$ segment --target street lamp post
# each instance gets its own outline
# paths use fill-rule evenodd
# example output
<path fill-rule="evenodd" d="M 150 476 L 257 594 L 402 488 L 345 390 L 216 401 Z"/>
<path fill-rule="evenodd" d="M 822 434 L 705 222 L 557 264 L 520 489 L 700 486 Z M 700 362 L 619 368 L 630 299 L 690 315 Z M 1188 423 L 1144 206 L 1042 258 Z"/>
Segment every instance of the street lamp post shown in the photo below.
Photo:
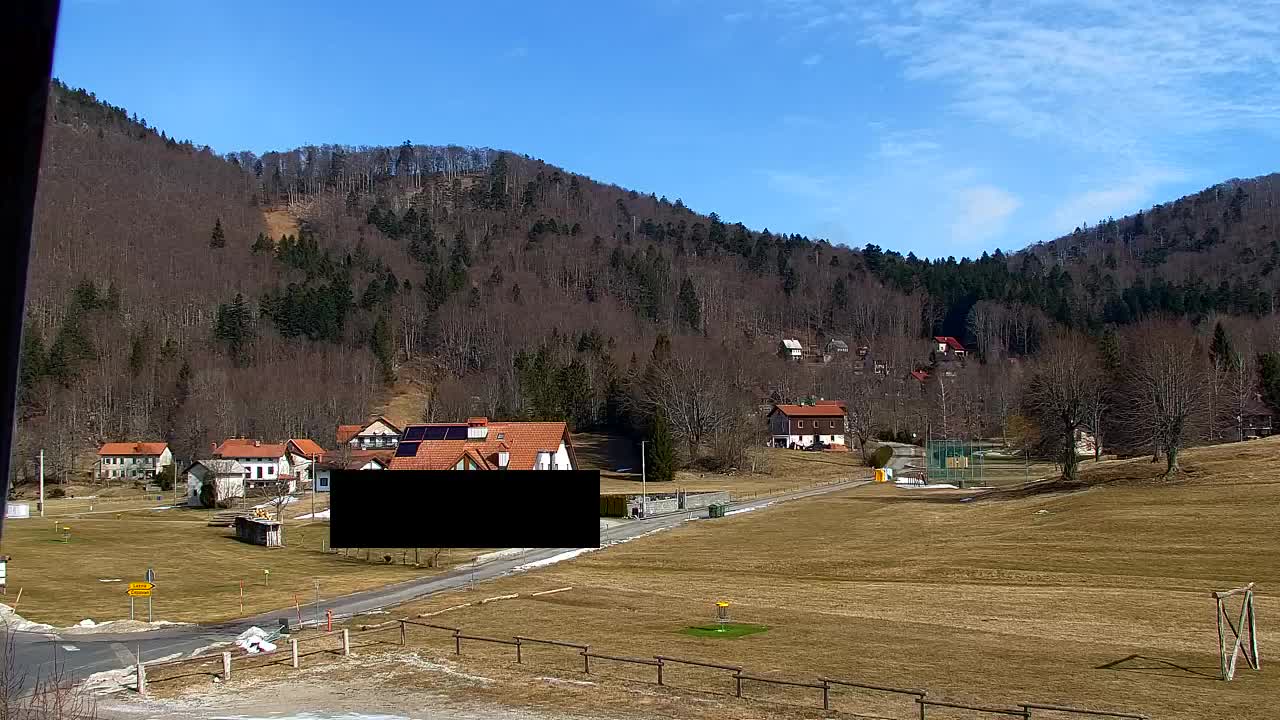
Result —
<path fill-rule="evenodd" d="M 645 451 L 645 446 L 647 441 L 641 441 L 642 459 L 642 517 L 647 517 L 647 473 Z"/>

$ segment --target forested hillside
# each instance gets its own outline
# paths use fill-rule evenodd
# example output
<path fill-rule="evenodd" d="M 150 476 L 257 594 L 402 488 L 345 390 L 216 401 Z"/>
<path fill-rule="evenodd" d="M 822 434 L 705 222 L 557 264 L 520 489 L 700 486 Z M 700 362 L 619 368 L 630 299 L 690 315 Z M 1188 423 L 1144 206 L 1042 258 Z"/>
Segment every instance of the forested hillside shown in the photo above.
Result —
<path fill-rule="evenodd" d="M 1093 333 L 1165 310 L 1187 317 L 1206 335 L 1218 314 L 1258 352 L 1279 348 L 1271 313 L 1277 283 L 1276 176 L 1227 184 L 1133 217 L 1109 221 L 1021 252 L 928 262 L 869 243 L 860 251 L 699 214 L 675 199 L 605 185 L 520 154 L 456 146 L 304 147 L 285 152 L 216 154 L 173 138 L 86 93 L 54 82 L 36 222 L 24 356 L 18 472 L 44 447 L 55 473 L 71 473 L 77 454 L 105 440 L 164 438 L 186 459 L 227 435 L 310 436 L 329 444 L 335 423 L 355 421 L 383 405 L 395 380 L 416 379 L 433 389 L 421 416 L 446 420 L 480 412 L 492 417 L 567 418 L 576 428 L 607 427 L 628 432 L 649 421 L 638 413 L 661 380 L 653 359 L 677 356 L 691 376 L 715 379 L 716 388 L 681 387 L 737 409 L 811 393 L 837 396 L 848 389 L 838 363 L 820 369 L 783 363 L 773 352 L 784 334 L 817 344 L 832 336 L 869 346 L 900 372 L 930 364 L 928 335 L 962 336 L 979 350 L 969 393 L 978 398 L 1010 384 L 1006 357 L 1030 354 L 1060 325 Z M 898 432 L 922 423 L 932 410 L 900 387 L 885 426 Z M 288 212 L 298 231 L 269 235 L 265 212 Z M 988 406 L 989 421 L 1006 420 Z"/>

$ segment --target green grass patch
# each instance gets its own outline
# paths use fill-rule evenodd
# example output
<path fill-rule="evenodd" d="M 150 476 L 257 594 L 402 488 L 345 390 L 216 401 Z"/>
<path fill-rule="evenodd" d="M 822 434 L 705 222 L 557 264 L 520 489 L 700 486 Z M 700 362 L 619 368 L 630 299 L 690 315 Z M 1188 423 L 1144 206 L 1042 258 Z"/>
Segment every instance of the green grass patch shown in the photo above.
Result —
<path fill-rule="evenodd" d="M 721 638 L 728 638 L 739 637 L 767 631 L 769 627 L 761 625 L 744 623 L 727 623 L 702 626 L 692 626 L 684 628 L 679 632 L 696 637 Z"/>

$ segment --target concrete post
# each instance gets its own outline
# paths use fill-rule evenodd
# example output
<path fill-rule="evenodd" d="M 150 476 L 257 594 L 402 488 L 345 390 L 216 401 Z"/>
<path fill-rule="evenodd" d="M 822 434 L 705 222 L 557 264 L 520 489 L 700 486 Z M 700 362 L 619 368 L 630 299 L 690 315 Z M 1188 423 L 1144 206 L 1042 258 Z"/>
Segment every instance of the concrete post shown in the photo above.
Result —
<path fill-rule="evenodd" d="M 146 695 L 146 678 L 145 667 L 143 663 L 139 662 L 136 667 L 137 679 L 137 690 L 140 696 L 145 697 Z"/>
<path fill-rule="evenodd" d="M 298 640 L 294 637 L 291 641 L 292 667 L 295 669 L 299 668 Z"/>
<path fill-rule="evenodd" d="M 231 676 L 231 667 L 232 657 L 230 652 L 222 652 L 222 664 L 223 670 L 222 675 L 224 681 L 229 681 Z"/>
<path fill-rule="evenodd" d="M 344 656 L 350 656 L 350 650 L 349 629 L 343 627 L 342 631 L 343 653 Z"/>

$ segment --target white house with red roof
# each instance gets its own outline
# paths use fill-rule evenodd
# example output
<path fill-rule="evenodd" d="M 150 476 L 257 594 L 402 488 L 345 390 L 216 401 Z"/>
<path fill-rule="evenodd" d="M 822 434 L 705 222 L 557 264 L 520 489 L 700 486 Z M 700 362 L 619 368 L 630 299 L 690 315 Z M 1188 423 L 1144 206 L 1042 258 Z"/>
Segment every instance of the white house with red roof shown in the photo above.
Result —
<path fill-rule="evenodd" d="M 966 353 L 965 345 L 955 337 L 949 336 L 934 336 L 935 351 L 939 360 L 954 358 L 961 359 L 965 357 Z"/>
<path fill-rule="evenodd" d="M 390 466 L 391 452 L 384 450 L 352 450 L 345 453 L 331 453 L 315 466 L 315 491 L 320 492 L 331 492 L 332 470 L 386 470 Z"/>
<path fill-rule="evenodd" d="M 212 454 L 214 459 L 233 460 L 245 469 L 245 483 L 247 488 L 273 486 L 283 477 L 289 482 L 291 491 L 296 489 L 296 479 L 291 472 L 286 443 L 266 443 L 258 439 L 238 438 L 228 438 L 222 443 L 213 447 Z"/>
<path fill-rule="evenodd" d="M 379 416 L 362 425 L 338 425 L 335 437 L 338 446 L 349 445 L 355 449 L 364 450 L 392 448 L 396 447 L 402 435 L 402 430 L 383 417 Z"/>
<path fill-rule="evenodd" d="M 434 423 L 407 426 L 389 467 L 393 470 L 573 470 L 578 467 L 571 437 L 565 422 L 491 422 L 487 417 L 473 417 L 462 423 Z"/>
<path fill-rule="evenodd" d="M 779 404 L 774 406 L 768 415 L 772 447 L 805 448 L 820 443 L 842 449 L 846 447 L 847 422 L 842 401 L 822 401 L 822 404 L 812 405 Z"/>
<path fill-rule="evenodd" d="M 97 477 L 102 480 L 146 480 L 152 478 L 166 467 L 173 465 L 173 456 L 166 442 L 113 442 L 102 445 L 97 454 L 98 460 Z"/>

